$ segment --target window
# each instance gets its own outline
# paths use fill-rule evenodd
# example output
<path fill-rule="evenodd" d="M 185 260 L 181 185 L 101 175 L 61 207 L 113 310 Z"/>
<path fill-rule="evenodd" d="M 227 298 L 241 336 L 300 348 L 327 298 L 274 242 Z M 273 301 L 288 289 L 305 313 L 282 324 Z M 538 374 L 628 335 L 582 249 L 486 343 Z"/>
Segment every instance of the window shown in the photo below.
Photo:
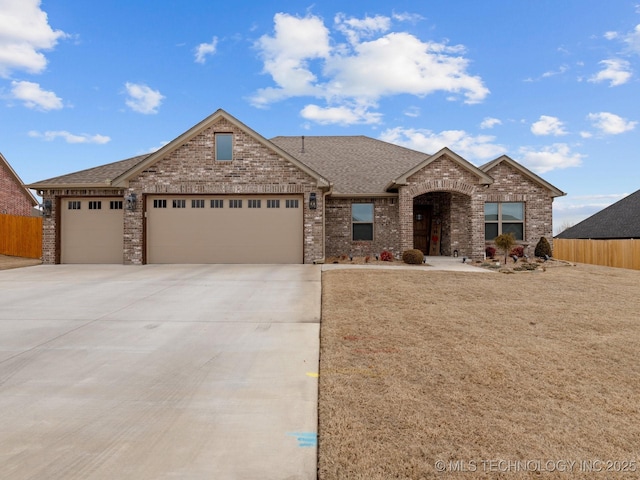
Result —
<path fill-rule="evenodd" d="M 191 208 L 204 208 L 204 200 L 202 199 L 198 199 L 196 200 L 192 200 L 191 204 Z"/>
<path fill-rule="evenodd" d="M 267 200 L 267 208 L 280 208 L 280 203 L 279 199 L 275 199 L 271 200 Z"/>
<path fill-rule="evenodd" d="M 229 200 L 229 208 L 242 208 L 242 200 Z"/>
<path fill-rule="evenodd" d="M 153 207 L 156 208 L 167 208 L 167 200 L 165 199 L 154 199 L 153 203 Z"/>
<path fill-rule="evenodd" d="M 89 201 L 89 210 L 97 210 L 101 209 L 101 201 Z"/>
<path fill-rule="evenodd" d="M 289 200 L 286 200 L 286 208 L 299 208 L 299 200 L 297 199 L 293 199 Z"/>
<path fill-rule="evenodd" d="M 233 161 L 233 134 L 215 134 L 215 147 L 216 157 L 215 157 L 217 161 Z"/>
<path fill-rule="evenodd" d="M 110 201 L 110 210 L 122 210 L 123 208 L 123 201 Z"/>
<path fill-rule="evenodd" d="M 485 240 L 492 240 L 501 234 L 513 233 L 516 240 L 524 240 L 524 203 L 520 202 L 506 202 L 504 203 L 485 203 Z"/>
<path fill-rule="evenodd" d="M 261 200 L 257 199 L 252 199 L 248 200 L 248 208 L 261 208 Z"/>
<path fill-rule="evenodd" d="M 81 208 L 81 202 L 79 201 L 69 201 L 68 204 L 68 209 L 71 210 L 80 210 Z"/>
<path fill-rule="evenodd" d="M 173 208 L 186 208 L 186 200 L 182 199 L 174 199 L 172 203 Z"/>
<path fill-rule="evenodd" d="M 374 207 L 372 203 L 359 203 L 357 204 L 352 204 L 352 237 L 353 241 L 373 241 L 373 229 Z"/>
<path fill-rule="evenodd" d="M 210 204 L 211 208 L 223 208 L 223 203 L 224 203 L 222 199 L 212 199 Z"/>

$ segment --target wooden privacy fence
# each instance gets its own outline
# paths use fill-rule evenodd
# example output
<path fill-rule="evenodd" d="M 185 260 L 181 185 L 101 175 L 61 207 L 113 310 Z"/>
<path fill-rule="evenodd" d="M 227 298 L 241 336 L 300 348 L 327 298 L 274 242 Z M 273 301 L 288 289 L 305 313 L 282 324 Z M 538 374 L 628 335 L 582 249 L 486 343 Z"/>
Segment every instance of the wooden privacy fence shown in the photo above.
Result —
<path fill-rule="evenodd" d="M 42 257 L 42 217 L 28 217 L 0 214 L 0 254 L 38 259 Z"/>
<path fill-rule="evenodd" d="M 554 258 L 573 262 L 614 267 L 640 270 L 640 239 L 614 240 L 556 239 L 553 240 L 553 254 Z"/>

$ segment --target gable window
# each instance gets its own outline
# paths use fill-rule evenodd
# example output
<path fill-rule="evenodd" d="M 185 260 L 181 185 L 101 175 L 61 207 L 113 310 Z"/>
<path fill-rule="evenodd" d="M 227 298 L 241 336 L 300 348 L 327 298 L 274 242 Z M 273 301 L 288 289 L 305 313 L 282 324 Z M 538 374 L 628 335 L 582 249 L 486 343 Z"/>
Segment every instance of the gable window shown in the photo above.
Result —
<path fill-rule="evenodd" d="M 223 208 L 224 201 L 221 199 L 212 199 L 210 202 L 210 207 L 213 208 Z"/>
<path fill-rule="evenodd" d="M 286 200 L 286 208 L 299 208 L 299 200 L 297 199 L 290 199 Z"/>
<path fill-rule="evenodd" d="M 153 207 L 156 208 L 167 208 L 167 200 L 165 199 L 154 199 L 153 203 Z"/>
<path fill-rule="evenodd" d="M 174 199 L 173 202 L 173 208 L 186 208 L 186 200 L 182 199 Z"/>
<path fill-rule="evenodd" d="M 229 200 L 229 208 L 242 208 L 242 200 L 240 199 L 237 199 L 233 200 Z"/>
<path fill-rule="evenodd" d="M 119 200 L 121 201 L 110 201 L 110 209 L 113 210 L 122 210 L 123 208 L 123 201 Z"/>
<path fill-rule="evenodd" d="M 269 199 L 271 200 L 267 200 L 267 208 L 280 208 L 280 203 L 279 199 Z"/>
<path fill-rule="evenodd" d="M 191 205 L 192 208 L 204 208 L 204 201 L 205 200 L 201 199 L 194 200 L 196 199 L 192 200 Z"/>
<path fill-rule="evenodd" d="M 233 134 L 215 134 L 215 149 L 216 157 L 215 157 L 217 161 L 233 161 Z"/>
<path fill-rule="evenodd" d="M 516 240 L 524 240 L 524 202 L 514 202 L 492 203 L 487 202 L 485 205 L 485 240 L 492 240 L 499 235 L 512 233 Z"/>
<path fill-rule="evenodd" d="M 259 199 L 252 199 L 248 200 L 248 208 L 261 208 L 261 200 Z"/>
<path fill-rule="evenodd" d="M 89 201 L 89 210 L 97 210 L 101 209 L 101 201 Z"/>
<path fill-rule="evenodd" d="M 79 201 L 69 201 L 68 204 L 68 209 L 71 210 L 77 210 L 81 209 L 81 202 Z"/>
<path fill-rule="evenodd" d="M 373 229 L 374 207 L 372 203 L 354 203 L 352 206 L 352 237 L 353 241 L 373 241 Z"/>

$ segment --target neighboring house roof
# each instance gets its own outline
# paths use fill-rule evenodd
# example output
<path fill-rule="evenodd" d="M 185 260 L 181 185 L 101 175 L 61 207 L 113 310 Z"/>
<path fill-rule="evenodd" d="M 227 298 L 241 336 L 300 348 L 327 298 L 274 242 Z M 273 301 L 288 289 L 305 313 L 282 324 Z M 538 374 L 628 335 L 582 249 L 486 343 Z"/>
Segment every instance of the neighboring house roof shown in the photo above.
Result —
<path fill-rule="evenodd" d="M 560 233 L 556 238 L 573 239 L 601 239 L 640 238 L 640 190 L 633 193 L 577 224 Z"/>
<path fill-rule="evenodd" d="M 389 182 L 427 158 L 428 154 L 364 136 L 281 136 L 270 139 L 273 143 L 321 173 L 333 183 L 332 194 L 384 194 Z"/>
<path fill-rule="evenodd" d="M 506 155 L 504 155 L 479 167 L 483 172 L 488 172 L 499 164 L 503 163 L 507 164 L 516 170 L 525 177 L 528 178 L 534 182 L 551 191 L 553 197 L 562 196 L 566 195 L 566 193 L 558 189 L 546 181 L 523 166 Z"/>
<path fill-rule="evenodd" d="M 10 175 L 14 178 L 15 182 L 24 190 L 25 194 L 28 198 L 32 205 L 35 206 L 39 205 L 38 201 L 29 189 L 24 184 L 20 178 L 17 174 L 13 169 L 4 156 L 0 152 L 0 163 L 5 166 Z"/>

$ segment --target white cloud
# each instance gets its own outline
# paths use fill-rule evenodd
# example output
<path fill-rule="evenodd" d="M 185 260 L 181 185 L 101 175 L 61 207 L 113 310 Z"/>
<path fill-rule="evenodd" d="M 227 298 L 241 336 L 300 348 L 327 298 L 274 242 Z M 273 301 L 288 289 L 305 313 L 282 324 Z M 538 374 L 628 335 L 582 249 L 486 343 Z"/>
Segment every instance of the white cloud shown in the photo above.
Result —
<path fill-rule="evenodd" d="M 403 112 L 405 116 L 407 116 L 412 118 L 416 118 L 420 116 L 421 112 L 420 108 L 416 106 L 412 106 L 410 107 L 409 107 Z"/>
<path fill-rule="evenodd" d="M 155 114 L 162 101 L 165 97 L 158 91 L 152 89 L 146 85 L 142 84 L 136 84 L 127 82 L 125 85 L 126 90 L 129 97 L 125 100 L 126 105 L 136 112 L 146 114 Z"/>
<path fill-rule="evenodd" d="M 107 136 L 96 134 L 97 135 L 84 134 L 76 135 L 78 134 L 73 134 L 67 131 L 47 131 L 43 133 L 36 131 L 30 131 L 28 135 L 33 138 L 40 138 L 46 141 L 52 141 L 58 138 L 64 139 L 67 143 L 74 144 L 90 143 L 91 144 L 105 144 L 111 141 L 111 138 Z"/>
<path fill-rule="evenodd" d="M 351 44 L 357 44 L 361 38 L 370 38 L 379 32 L 387 32 L 390 28 L 392 20 L 388 17 L 377 15 L 374 17 L 366 17 L 363 19 L 358 19 L 353 17 L 347 18 L 343 13 L 338 13 L 334 19 L 337 29 L 345 35 Z"/>
<path fill-rule="evenodd" d="M 612 31 L 605 32 L 604 37 L 604 38 L 608 40 L 612 40 L 618 38 L 619 36 L 618 32 Z"/>
<path fill-rule="evenodd" d="M 633 130 L 638 122 L 634 121 L 629 121 L 615 114 L 607 112 L 601 112 L 597 113 L 589 113 L 586 118 L 591 121 L 594 127 L 598 129 L 604 134 L 614 135 Z"/>
<path fill-rule="evenodd" d="M 623 36 L 623 40 L 626 44 L 631 53 L 640 54 L 640 24 L 636 25 L 635 29 L 631 32 Z"/>
<path fill-rule="evenodd" d="M 45 111 L 62 109 L 63 105 L 62 101 L 54 92 L 43 90 L 38 83 L 23 81 L 11 81 L 12 88 L 11 92 L 14 98 L 22 101 L 26 107 Z"/>
<path fill-rule="evenodd" d="M 598 82 L 609 81 L 609 87 L 622 85 L 628 82 L 632 75 L 630 64 L 628 61 L 621 59 L 609 59 L 600 61 L 599 64 L 604 65 L 604 69 L 589 78 L 589 82 L 600 83 Z"/>
<path fill-rule="evenodd" d="M 507 151 L 502 145 L 493 143 L 496 137 L 485 135 L 473 136 L 462 130 L 452 130 L 436 133 L 426 129 L 405 129 L 401 127 L 397 127 L 386 130 L 380 134 L 379 139 L 385 141 L 430 154 L 435 153 L 446 146 L 467 160 L 485 160 L 498 157 Z"/>
<path fill-rule="evenodd" d="M 263 35 L 256 44 L 264 63 L 263 71 L 272 77 L 275 86 L 258 90 L 250 100 L 254 106 L 260 107 L 291 97 L 309 96 L 326 100 L 328 109 L 354 105 L 366 105 L 373 108 L 381 97 L 408 94 L 420 97 L 440 91 L 460 97 L 468 104 L 481 102 L 489 94 L 480 77 L 467 74 L 469 60 L 464 57 L 465 49 L 461 45 L 451 46 L 445 43 L 425 42 L 406 32 L 387 32 L 391 27 L 390 18 L 379 16 L 357 19 L 340 14 L 336 16 L 336 28 L 349 38 L 349 44 L 335 42 L 321 18 L 312 15 L 302 18 L 280 13 L 274 16 L 274 35 Z"/>
<path fill-rule="evenodd" d="M 531 131 L 534 135 L 541 136 L 551 135 L 556 136 L 566 135 L 567 133 L 564 129 L 564 124 L 557 117 L 542 115 L 538 121 L 533 123 L 531 127 Z"/>
<path fill-rule="evenodd" d="M 519 152 L 523 164 L 535 172 L 540 174 L 554 170 L 580 166 L 585 155 L 571 152 L 571 148 L 567 144 L 561 143 L 557 143 L 550 146 L 543 147 L 541 150 L 530 147 L 520 147 Z"/>
<path fill-rule="evenodd" d="M 40 7 L 40 0 L 0 0 L 0 77 L 7 78 L 12 71 L 24 71 L 35 74 L 40 73 L 46 68 L 47 60 L 41 51 L 53 49 L 59 40 L 67 36 L 62 30 L 53 30 L 49 24 L 47 15 Z"/>
<path fill-rule="evenodd" d="M 272 77 L 278 88 L 267 88 L 258 90 L 251 102 L 256 106 L 262 106 L 288 97 L 309 95 L 314 96 L 322 92 L 313 85 L 317 77 L 309 69 L 309 61 L 328 57 L 330 52 L 329 33 L 320 18 L 311 16 L 300 19 L 283 13 L 279 13 L 274 16 L 275 32 L 273 37 L 265 35 L 260 38 L 256 45 L 264 61 L 263 71 Z"/>
<path fill-rule="evenodd" d="M 217 47 L 218 39 L 214 36 L 211 43 L 202 43 L 197 46 L 195 50 L 195 63 L 205 64 L 207 56 L 215 54 Z"/>
<path fill-rule="evenodd" d="M 490 117 L 485 117 L 481 123 L 480 126 L 481 129 L 490 129 L 497 125 L 501 125 L 502 121 L 496 118 Z"/>
<path fill-rule="evenodd" d="M 338 124 L 342 125 L 361 124 L 375 124 L 380 123 L 382 114 L 369 112 L 367 108 L 363 106 L 350 107 L 346 106 L 332 107 L 323 108 L 316 105 L 306 105 L 301 112 L 301 116 L 306 119 L 314 121 L 320 124 Z"/>

